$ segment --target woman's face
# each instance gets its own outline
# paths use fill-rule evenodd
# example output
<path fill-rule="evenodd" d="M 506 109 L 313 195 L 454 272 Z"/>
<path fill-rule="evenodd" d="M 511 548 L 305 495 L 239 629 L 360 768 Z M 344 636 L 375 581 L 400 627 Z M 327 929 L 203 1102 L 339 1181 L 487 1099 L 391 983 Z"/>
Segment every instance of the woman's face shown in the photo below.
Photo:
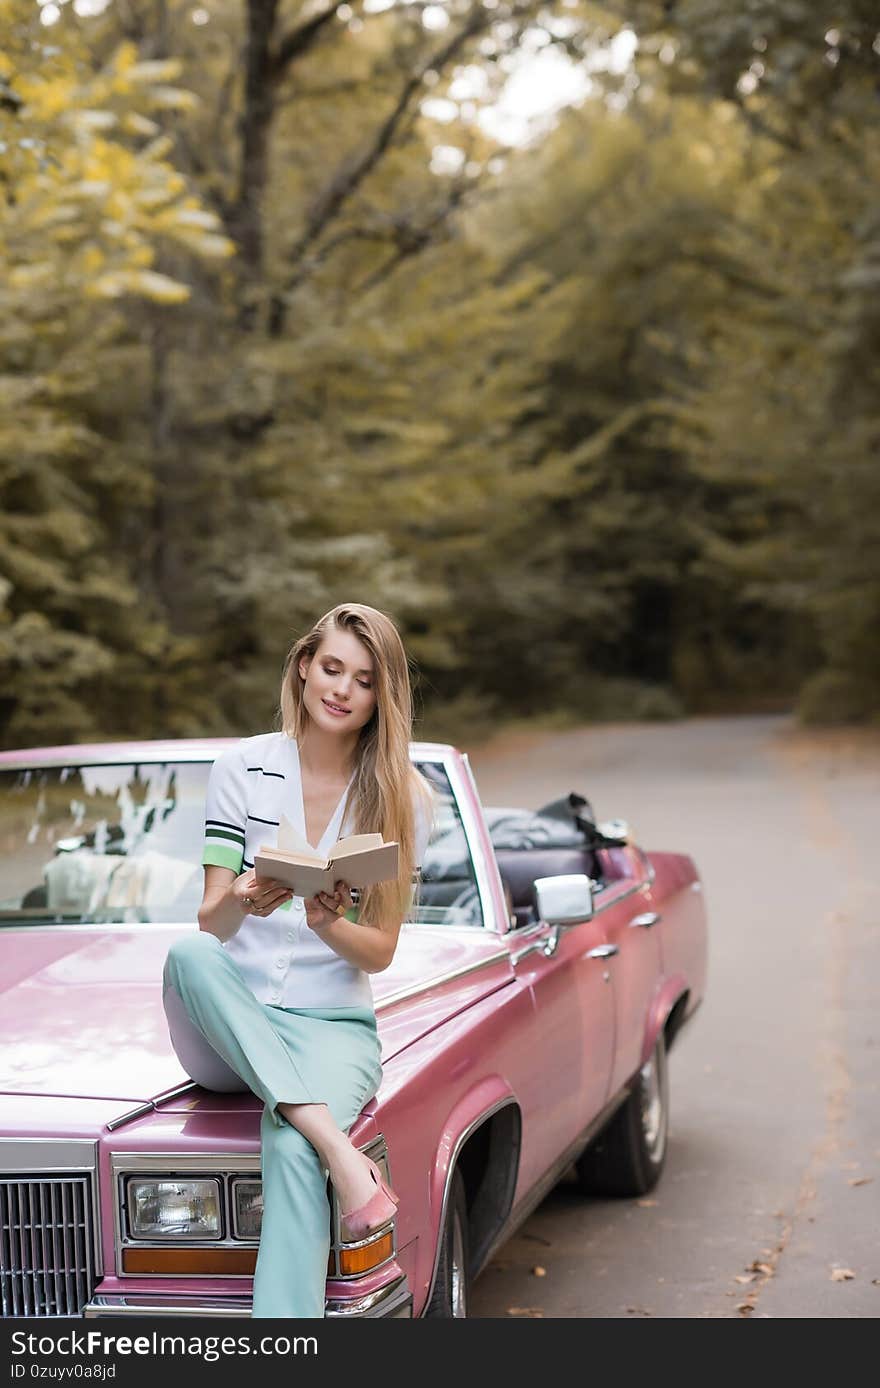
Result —
<path fill-rule="evenodd" d="M 303 700 L 308 714 L 322 730 L 350 733 L 357 731 L 368 723 L 375 709 L 377 700 L 374 685 L 373 659 L 367 647 L 349 631 L 333 628 L 326 634 L 312 659 L 304 658 L 299 662 L 299 671 L 304 681 Z"/>

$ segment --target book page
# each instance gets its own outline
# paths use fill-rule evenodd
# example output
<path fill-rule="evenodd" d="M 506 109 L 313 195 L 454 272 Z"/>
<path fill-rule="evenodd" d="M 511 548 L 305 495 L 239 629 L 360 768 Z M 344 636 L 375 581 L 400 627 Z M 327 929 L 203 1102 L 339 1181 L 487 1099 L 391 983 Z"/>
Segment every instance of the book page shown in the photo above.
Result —
<path fill-rule="evenodd" d="M 366 834 L 352 835 L 341 839 L 334 845 L 330 861 L 334 861 L 350 854 L 381 847 L 384 841 L 380 833 L 364 833 Z"/>
<path fill-rule="evenodd" d="M 323 870 L 329 868 L 331 860 L 320 857 L 316 855 L 284 850 L 269 844 L 263 844 L 258 852 L 262 858 L 275 858 L 286 863 L 299 864 L 312 868 Z"/>
<path fill-rule="evenodd" d="M 277 845 L 278 849 L 286 853 L 292 853 L 310 861 L 319 862 L 324 864 L 327 860 L 318 853 L 296 829 L 283 813 L 280 817 Z M 264 851 L 269 851 L 268 846 L 264 846 Z"/>
<path fill-rule="evenodd" d="M 265 855 L 259 852 L 255 856 L 255 871 L 258 877 L 270 878 L 288 886 L 295 895 L 309 899 L 321 890 L 332 891 L 336 874 L 315 862 L 308 863 L 277 854 L 273 849 Z"/>
<path fill-rule="evenodd" d="M 314 895 L 319 890 L 332 890 L 336 880 L 344 880 L 351 887 L 363 888 L 383 881 L 396 879 L 398 872 L 399 846 L 396 841 L 383 842 L 379 834 L 368 839 L 378 838 L 379 842 L 341 854 L 338 860 L 330 859 L 328 863 L 312 855 L 289 853 L 267 845 L 255 855 L 255 870 L 258 876 L 272 878 L 287 884 L 296 895 L 307 897 Z"/>
<path fill-rule="evenodd" d="M 343 880 L 353 887 L 362 888 L 396 878 L 398 871 L 398 854 L 399 846 L 396 841 L 390 841 L 361 851 L 342 855 L 338 859 L 330 859 L 331 874 L 334 878 Z"/>

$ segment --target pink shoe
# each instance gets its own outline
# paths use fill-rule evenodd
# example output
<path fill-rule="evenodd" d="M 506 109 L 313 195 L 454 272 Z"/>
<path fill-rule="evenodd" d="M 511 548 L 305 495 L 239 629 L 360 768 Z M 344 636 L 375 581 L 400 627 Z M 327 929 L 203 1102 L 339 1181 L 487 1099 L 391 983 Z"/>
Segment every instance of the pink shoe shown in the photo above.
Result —
<path fill-rule="evenodd" d="M 399 1204 L 399 1198 L 383 1177 L 376 1163 L 367 1157 L 371 1175 L 378 1188 L 367 1202 L 350 1213 L 341 1215 L 342 1229 L 342 1236 L 345 1241 L 357 1242 L 367 1238 L 393 1219 Z"/>

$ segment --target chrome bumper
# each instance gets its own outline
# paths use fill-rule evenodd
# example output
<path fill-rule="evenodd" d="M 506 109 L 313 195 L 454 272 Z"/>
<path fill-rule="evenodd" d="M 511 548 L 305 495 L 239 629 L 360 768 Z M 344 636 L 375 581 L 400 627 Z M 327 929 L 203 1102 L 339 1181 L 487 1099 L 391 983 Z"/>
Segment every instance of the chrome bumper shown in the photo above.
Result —
<path fill-rule="evenodd" d="M 108 1294 L 96 1293 L 83 1310 L 84 1318 L 103 1318 L 150 1315 L 184 1317 L 251 1318 L 251 1299 L 238 1297 L 220 1298 L 144 1293 Z M 405 1275 L 390 1284 L 361 1297 L 328 1299 L 325 1304 L 325 1318 L 380 1317 L 411 1318 L 413 1301 Z"/>

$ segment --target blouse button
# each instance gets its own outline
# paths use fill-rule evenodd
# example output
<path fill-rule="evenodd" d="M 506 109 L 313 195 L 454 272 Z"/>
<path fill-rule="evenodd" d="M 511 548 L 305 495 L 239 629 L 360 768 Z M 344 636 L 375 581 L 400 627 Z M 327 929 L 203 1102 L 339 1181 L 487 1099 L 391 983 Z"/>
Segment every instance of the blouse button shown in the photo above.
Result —
<path fill-rule="evenodd" d="M 293 931 L 288 931 L 286 937 L 288 941 L 294 941 L 295 936 Z"/>

